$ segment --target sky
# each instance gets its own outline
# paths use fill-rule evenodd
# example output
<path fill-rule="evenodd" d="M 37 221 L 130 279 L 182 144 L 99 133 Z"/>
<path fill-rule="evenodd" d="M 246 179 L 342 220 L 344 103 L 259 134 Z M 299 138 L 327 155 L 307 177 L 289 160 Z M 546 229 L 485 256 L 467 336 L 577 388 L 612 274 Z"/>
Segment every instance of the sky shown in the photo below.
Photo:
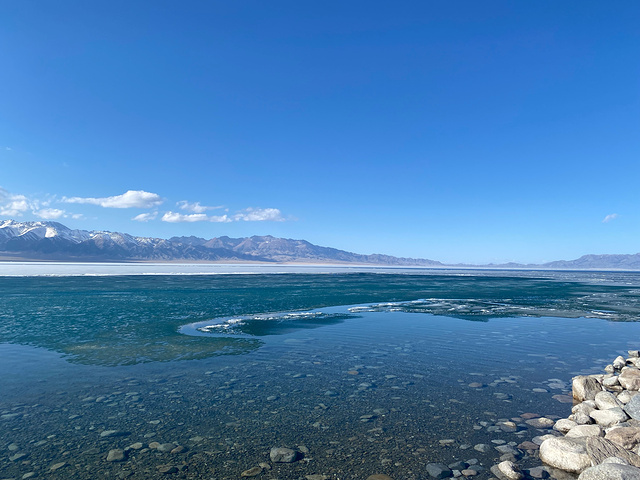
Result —
<path fill-rule="evenodd" d="M 564 1 L 279 1 L 138 1 L 4 0 L 0 12 L 0 219 L 59 221 L 71 228 L 116 231 L 162 238 L 186 235 L 202 237 L 268 235 L 298 239 L 359 253 L 379 253 L 457 263 L 539 262 L 577 258 L 584 254 L 640 253 L 640 2 Z"/>

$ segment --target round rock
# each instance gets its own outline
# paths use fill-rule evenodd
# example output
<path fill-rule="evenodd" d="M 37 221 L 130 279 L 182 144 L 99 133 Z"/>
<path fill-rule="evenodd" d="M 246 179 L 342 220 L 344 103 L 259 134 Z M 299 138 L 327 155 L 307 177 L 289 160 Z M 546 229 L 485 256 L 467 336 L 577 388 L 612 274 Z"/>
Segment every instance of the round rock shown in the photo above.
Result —
<path fill-rule="evenodd" d="M 585 446 L 581 442 L 566 438 L 550 438 L 542 442 L 539 451 L 540 459 L 544 462 L 553 467 L 573 473 L 580 473 L 591 465 L 591 461 Z"/>
<path fill-rule="evenodd" d="M 282 447 L 273 447 L 270 452 L 270 458 L 272 462 L 277 463 L 291 463 L 295 461 L 297 456 L 297 452 L 291 449 Z"/>
<path fill-rule="evenodd" d="M 640 469 L 629 465 L 616 464 L 612 463 L 605 463 L 588 468 L 582 472 L 578 478 L 580 480 L 640 480 Z"/>
<path fill-rule="evenodd" d="M 502 475 L 509 480 L 521 480 L 524 476 L 519 469 L 513 462 L 509 461 L 504 461 L 497 465 L 497 468 Z"/>
<path fill-rule="evenodd" d="M 113 449 L 108 452 L 107 459 L 105 459 L 109 462 L 120 462 L 125 460 L 125 454 L 123 450 L 119 449 Z"/>

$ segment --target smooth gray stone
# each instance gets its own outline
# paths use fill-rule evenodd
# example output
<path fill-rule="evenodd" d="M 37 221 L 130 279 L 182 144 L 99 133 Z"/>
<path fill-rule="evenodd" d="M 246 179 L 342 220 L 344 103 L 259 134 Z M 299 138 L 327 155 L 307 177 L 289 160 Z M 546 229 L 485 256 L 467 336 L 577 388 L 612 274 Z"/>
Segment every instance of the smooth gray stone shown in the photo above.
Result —
<path fill-rule="evenodd" d="M 447 466 L 452 470 L 461 470 L 459 471 L 465 470 L 468 466 L 468 464 L 467 463 L 462 461 L 458 461 Z"/>
<path fill-rule="evenodd" d="M 625 465 L 608 463 L 591 467 L 582 472 L 578 478 L 578 480 L 640 480 L 640 469 L 629 465 Z"/>
<path fill-rule="evenodd" d="M 622 369 L 626 364 L 626 360 L 624 357 L 620 356 L 619 356 L 613 361 L 613 365 L 615 369 Z"/>
<path fill-rule="evenodd" d="M 534 467 L 524 471 L 531 477 L 540 479 L 544 479 L 550 476 L 549 475 L 549 474 L 544 467 L 540 466 L 536 467 Z"/>
<path fill-rule="evenodd" d="M 513 462 L 509 461 L 504 461 L 497 465 L 498 470 L 502 475 L 509 480 L 521 480 L 524 476 L 520 470 Z"/>
<path fill-rule="evenodd" d="M 172 443 L 165 443 L 157 446 L 157 451 L 164 453 L 166 453 L 171 452 L 175 447 L 176 449 L 176 445 Z"/>
<path fill-rule="evenodd" d="M 428 474 L 432 477 L 439 480 L 453 476 L 453 472 L 446 465 L 435 463 L 431 463 L 426 465 L 426 469 Z"/>
<path fill-rule="evenodd" d="M 595 420 L 598 425 L 605 427 L 609 427 L 614 425 L 625 421 L 629 418 L 624 410 L 619 407 L 615 407 L 604 410 L 593 410 L 589 415 Z"/>
<path fill-rule="evenodd" d="M 123 450 L 119 449 L 113 449 L 108 452 L 107 459 L 105 459 L 109 462 L 120 462 L 125 460 L 125 454 Z"/>
<path fill-rule="evenodd" d="M 578 401 L 593 400 L 598 392 L 603 390 L 600 383 L 594 376 L 575 376 L 572 381 L 572 393 L 574 398 Z"/>
<path fill-rule="evenodd" d="M 574 473 L 580 473 L 591 465 L 591 460 L 583 443 L 575 439 L 558 437 L 546 439 L 541 445 L 539 452 L 540 459 L 547 464 L 558 469 Z"/>
<path fill-rule="evenodd" d="M 297 456 L 297 452 L 291 449 L 287 448 L 277 447 L 273 447 L 270 452 L 270 458 L 272 462 L 279 463 L 291 463 L 295 461 Z"/>
<path fill-rule="evenodd" d="M 571 438 L 581 437 L 598 436 L 603 436 L 604 434 L 603 429 L 598 425 L 578 425 L 566 433 L 566 437 Z"/>
<path fill-rule="evenodd" d="M 624 410 L 632 419 L 640 420 L 640 395 L 634 395 L 629 401 L 624 408 Z"/>
<path fill-rule="evenodd" d="M 603 391 L 597 393 L 595 397 L 595 401 L 597 406 L 599 410 L 604 410 L 612 408 L 621 407 L 623 406 L 621 402 L 617 400 L 617 399 L 612 393 Z"/>
<path fill-rule="evenodd" d="M 622 387 L 628 390 L 633 390 L 635 391 L 640 390 L 640 371 L 636 368 L 628 367 L 624 367 L 618 377 L 619 382 Z"/>
<path fill-rule="evenodd" d="M 561 419 L 557 421 L 553 427 L 553 429 L 562 433 L 566 433 L 576 426 L 577 426 L 577 422 L 567 419 Z"/>

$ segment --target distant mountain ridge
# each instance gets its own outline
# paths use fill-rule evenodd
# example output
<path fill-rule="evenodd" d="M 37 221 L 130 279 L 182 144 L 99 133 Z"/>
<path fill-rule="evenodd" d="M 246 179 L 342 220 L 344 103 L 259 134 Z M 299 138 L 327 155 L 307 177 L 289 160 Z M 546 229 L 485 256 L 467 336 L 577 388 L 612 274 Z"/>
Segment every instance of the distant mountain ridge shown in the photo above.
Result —
<path fill-rule="evenodd" d="M 517 263 L 482 265 L 448 265 L 434 260 L 397 257 L 379 254 L 365 255 L 312 244 L 308 241 L 279 238 L 271 236 L 256 236 L 241 238 L 232 238 L 225 236 L 206 239 L 193 236 L 166 239 L 134 236 L 125 233 L 104 231 L 73 230 L 60 223 L 47 221 L 19 222 L 12 220 L 0 220 L 0 258 L 30 260 L 83 261 L 201 261 L 260 262 L 341 263 L 401 266 L 513 269 L 624 270 L 640 270 L 640 254 L 602 255 L 585 255 L 577 259 L 568 261 L 562 260 L 539 264 L 521 264 Z"/>
<path fill-rule="evenodd" d="M 327 247 L 318 246 L 303 240 L 284 239 L 271 236 L 256 236 L 241 238 L 222 237 L 207 239 L 191 236 L 166 239 L 133 236 L 125 233 L 101 231 L 72 230 L 60 223 L 43 221 L 29 222 L 19 222 L 12 220 L 0 221 L 0 253 L 6 257 L 34 260 L 85 261 L 176 261 L 229 261 L 284 262 L 351 263 L 385 265 L 442 266 L 440 262 L 424 259 L 401 258 L 385 255 L 363 255 Z"/>

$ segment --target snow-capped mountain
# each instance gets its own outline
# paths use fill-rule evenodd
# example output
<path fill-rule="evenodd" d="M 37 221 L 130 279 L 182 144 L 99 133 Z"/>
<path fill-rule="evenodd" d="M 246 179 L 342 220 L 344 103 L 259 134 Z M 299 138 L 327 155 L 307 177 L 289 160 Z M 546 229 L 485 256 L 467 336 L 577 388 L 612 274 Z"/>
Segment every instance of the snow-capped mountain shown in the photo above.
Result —
<path fill-rule="evenodd" d="M 386 265 L 406 265 L 439 266 L 439 262 L 427 260 L 394 257 L 383 255 L 362 255 L 331 248 L 314 245 L 304 240 L 295 240 L 264 236 L 255 236 L 247 238 L 237 238 L 221 237 L 208 240 L 196 237 L 175 237 L 168 239 L 137 237 L 125 233 L 101 231 L 72 230 L 58 222 L 17 222 L 13 220 L 0 221 L 0 257 L 10 258 L 89 261 L 155 260 L 160 261 L 180 260 L 189 261 L 241 261 L 286 262 L 295 261 L 360 263 Z"/>

